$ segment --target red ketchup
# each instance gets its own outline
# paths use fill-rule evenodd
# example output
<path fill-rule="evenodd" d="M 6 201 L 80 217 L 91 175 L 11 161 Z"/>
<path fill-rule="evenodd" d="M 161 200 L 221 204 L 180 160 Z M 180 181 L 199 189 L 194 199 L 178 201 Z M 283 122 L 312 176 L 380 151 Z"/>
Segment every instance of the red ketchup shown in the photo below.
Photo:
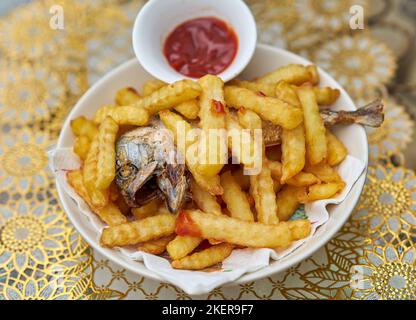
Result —
<path fill-rule="evenodd" d="M 173 30 L 168 36 L 164 45 L 164 54 L 171 66 L 180 73 L 186 76 L 194 78 L 198 78 L 208 74 L 218 74 L 225 70 L 232 62 L 236 55 L 238 48 L 238 39 L 233 29 L 226 23 L 218 18 L 210 17 L 201 17 L 184 22 Z"/>

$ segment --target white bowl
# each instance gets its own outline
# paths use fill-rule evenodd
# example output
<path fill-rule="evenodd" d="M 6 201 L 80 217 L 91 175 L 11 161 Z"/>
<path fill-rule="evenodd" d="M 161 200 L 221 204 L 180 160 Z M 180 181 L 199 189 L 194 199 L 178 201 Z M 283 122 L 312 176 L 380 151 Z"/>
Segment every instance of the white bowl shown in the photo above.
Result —
<path fill-rule="evenodd" d="M 92 117 L 95 111 L 102 105 L 112 103 L 117 90 L 126 86 L 141 88 L 144 83 L 152 78 L 135 59 L 124 63 L 106 75 L 90 88 L 78 102 L 69 115 L 64 124 L 58 142 L 57 148 L 71 147 L 75 139 L 70 128 L 70 120 L 82 115 Z M 347 197 L 341 204 L 327 208 L 330 214 L 328 222 L 319 228 L 311 239 L 291 254 L 278 261 L 272 261 L 270 265 L 258 271 L 244 275 L 235 282 L 239 284 L 259 279 L 284 270 L 296 264 L 305 259 L 331 239 L 346 221 L 354 208 L 360 196 L 365 180 L 365 174 L 363 174 L 356 183 Z M 151 270 L 147 269 L 142 262 L 133 261 L 124 257 L 119 251 L 101 247 L 97 240 L 99 236 L 86 217 L 78 209 L 74 202 L 57 183 L 58 194 L 64 209 L 75 227 L 91 246 L 110 260 L 135 273 L 156 280 L 162 280 Z M 241 78 L 251 79 L 259 76 L 278 67 L 292 63 L 299 64 L 312 64 L 309 61 L 285 50 L 263 45 L 258 45 L 252 60 L 248 66 L 241 75 Z M 368 150 L 367 137 L 364 128 L 358 125 L 350 125 L 336 128 L 335 133 L 343 142 L 348 149 L 349 154 L 363 161 L 367 164 L 368 160 Z M 342 87 L 330 76 L 320 68 L 320 86 L 329 86 L 340 89 L 341 94 L 333 109 L 356 110 L 354 103 Z"/>
<path fill-rule="evenodd" d="M 214 16 L 223 20 L 233 27 L 238 37 L 238 50 L 236 55 L 230 66 L 218 75 L 225 81 L 230 80 L 235 77 L 246 67 L 253 55 L 255 48 L 257 35 L 255 21 L 250 11 L 245 3 L 241 0 L 150 0 L 143 7 L 138 14 L 133 27 L 132 40 L 135 54 L 141 65 L 152 75 L 156 78 L 169 83 L 182 79 L 187 78 L 171 67 L 168 62 L 163 53 L 163 47 L 166 38 L 173 29 L 184 21 L 199 17 Z"/>

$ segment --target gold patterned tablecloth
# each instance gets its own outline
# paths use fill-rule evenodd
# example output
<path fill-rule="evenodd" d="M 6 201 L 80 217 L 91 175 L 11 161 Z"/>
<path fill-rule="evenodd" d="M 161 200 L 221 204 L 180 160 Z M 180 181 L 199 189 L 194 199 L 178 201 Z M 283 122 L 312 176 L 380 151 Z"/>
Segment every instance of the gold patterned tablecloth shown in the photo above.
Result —
<path fill-rule="evenodd" d="M 143 278 L 124 270 L 92 250 L 74 229 L 59 204 L 53 176 L 47 167 L 46 150 L 56 142 L 62 123 L 72 106 L 88 87 L 112 68 L 133 56 L 130 41 L 132 21 L 144 1 L 96 0 L 84 1 L 62 0 L 38 0 L 16 8 L 0 18 L 0 299 L 211 299 L 416 299 L 416 195 L 415 156 L 408 146 L 415 141 L 412 115 L 416 114 L 415 72 L 416 62 L 411 59 L 416 30 L 414 24 L 416 17 L 415 3 L 409 0 L 395 1 L 247 0 L 257 20 L 260 41 L 283 47 L 307 57 L 329 71 L 349 92 L 359 105 L 381 94 L 386 104 L 386 120 L 382 127 L 368 132 L 371 152 L 368 176 L 360 202 L 349 220 L 331 241 L 312 256 L 286 271 L 268 278 L 242 285 L 217 288 L 207 295 L 191 297 L 172 285 Z M 354 4 L 362 4 L 366 14 L 365 30 L 349 30 L 350 7 Z M 54 30 L 49 26 L 52 5 L 61 5 L 65 13 L 64 29 Z"/>

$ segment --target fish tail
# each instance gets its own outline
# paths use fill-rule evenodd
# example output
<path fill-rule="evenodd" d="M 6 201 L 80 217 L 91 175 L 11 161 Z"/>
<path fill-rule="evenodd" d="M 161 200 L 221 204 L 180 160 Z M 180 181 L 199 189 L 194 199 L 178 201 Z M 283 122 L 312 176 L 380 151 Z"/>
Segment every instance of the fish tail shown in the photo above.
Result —
<path fill-rule="evenodd" d="M 359 109 L 355 111 L 350 113 L 351 118 L 354 119 L 354 122 L 367 126 L 374 127 L 380 127 L 384 120 L 384 106 L 381 99 L 379 98 Z"/>

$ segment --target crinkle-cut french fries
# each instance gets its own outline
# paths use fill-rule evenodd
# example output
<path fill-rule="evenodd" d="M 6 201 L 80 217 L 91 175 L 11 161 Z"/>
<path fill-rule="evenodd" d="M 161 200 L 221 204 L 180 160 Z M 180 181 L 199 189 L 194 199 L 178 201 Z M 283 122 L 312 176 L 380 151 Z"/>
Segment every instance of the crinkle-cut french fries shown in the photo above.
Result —
<path fill-rule="evenodd" d="M 318 70 L 316 65 L 308 65 L 306 68 L 309 73 L 310 73 L 311 77 L 311 79 L 307 82 L 309 82 L 313 85 L 317 85 L 319 83 L 320 79 Z"/>
<path fill-rule="evenodd" d="M 345 146 L 341 140 L 340 140 L 333 134 L 328 130 L 327 131 L 326 136 L 328 145 L 327 146 L 328 151 L 327 162 L 330 166 L 335 166 L 339 164 L 346 158 L 347 154 L 347 150 Z"/>
<path fill-rule="evenodd" d="M 176 233 L 180 235 L 188 235 L 205 238 L 214 238 L 229 243 L 242 246 L 258 248 L 282 248 L 287 247 L 291 243 L 293 239 L 290 228 L 291 221 L 279 223 L 275 225 L 267 225 L 262 223 L 245 221 L 228 217 L 224 215 L 219 216 L 207 213 L 197 210 L 183 210 L 177 218 L 176 229 Z"/>
<path fill-rule="evenodd" d="M 317 106 L 315 95 L 312 88 L 306 87 L 300 87 L 297 91 L 297 93 L 302 105 L 304 116 L 304 123 L 306 139 L 306 151 L 307 159 L 310 164 L 315 165 L 323 161 L 327 156 L 327 152 L 326 129 L 323 121 L 320 115 L 318 104 Z"/>
<path fill-rule="evenodd" d="M 170 242 L 169 242 L 166 249 L 171 259 L 176 260 L 180 259 L 186 256 L 199 246 L 199 245 L 203 240 L 202 238 L 185 235 L 181 236 L 182 235 L 178 235 Z"/>
<path fill-rule="evenodd" d="M 332 105 L 338 98 L 340 94 L 340 90 L 329 87 L 313 87 L 313 90 L 315 94 L 318 105 Z"/>
<path fill-rule="evenodd" d="M 228 257 L 231 253 L 233 249 L 233 245 L 226 243 L 222 243 L 185 257 L 179 260 L 172 261 L 172 267 L 176 269 L 201 270 L 221 262 Z"/>
<path fill-rule="evenodd" d="M 250 193 L 253 198 L 255 202 L 255 206 L 257 214 L 257 220 L 262 223 L 267 224 L 277 224 L 279 221 L 277 217 L 276 195 L 274 191 L 274 185 L 273 180 L 271 176 L 271 171 L 268 166 L 267 162 L 263 162 L 263 166 L 259 174 L 250 176 Z"/>
<path fill-rule="evenodd" d="M 233 171 L 232 174 L 235 180 L 238 184 L 242 190 L 247 191 L 249 190 L 250 184 L 250 180 L 249 175 L 244 175 L 244 171 L 243 168 L 239 168 L 239 169 Z"/>
<path fill-rule="evenodd" d="M 215 141 L 211 141 L 210 136 L 210 129 L 226 129 L 226 109 L 223 91 L 224 82 L 219 77 L 212 75 L 207 75 L 197 80 L 202 89 L 199 99 L 200 105 L 200 110 L 199 114 L 200 120 L 200 125 L 204 133 L 200 138 L 200 143 L 204 145 L 205 154 L 203 151 L 204 163 L 200 163 L 197 167 L 198 172 L 204 176 L 215 176 L 220 172 L 226 161 L 223 156 L 227 149 L 227 139 L 225 135 L 220 135 L 217 137 L 213 137 Z"/>
<path fill-rule="evenodd" d="M 305 66 L 296 64 L 289 64 L 289 65 L 279 68 L 257 79 L 256 82 L 260 83 L 271 84 L 275 84 L 282 80 L 283 80 L 290 84 L 299 85 L 312 80 L 312 74 L 310 69 Z"/>
<path fill-rule="evenodd" d="M 151 115 L 157 113 L 162 110 L 172 108 L 177 105 L 183 102 L 197 98 L 200 94 L 201 88 L 198 83 L 191 80 L 180 80 L 170 84 L 162 87 L 149 95 L 145 96 L 140 100 L 132 106 L 139 108 L 143 108 L 147 110 Z"/>
<path fill-rule="evenodd" d="M 116 104 L 120 106 L 124 106 L 133 104 L 138 102 L 141 98 L 137 91 L 133 88 L 131 87 L 127 87 L 121 89 L 117 91 L 115 99 Z"/>
<path fill-rule="evenodd" d="M 277 215 L 280 221 L 287 221 L 293 214 L 298 207 L 299 207 L 300 203 L 298 199 L 298 191 L 297 187 L 286 185 L 277 193 L 277 201 L 276 199 L 277 207 Z"/>
<path fill-rule="evenodd" d="M 195 99 L 187 101 L 181 103 L 174 107 L 175 111 L 176 111 L 181 114 L 188 119 L 192 119 L 190 120 L 196 119 L 199 115 L 200 109 L 198 101 Z"/>
<path fill-rule="evenodd" d="M 105 189 L 109 187 L 115 177 L 116 156 L 115 145 L 118 129 L 119 127 L 115 121 L 110 117 L 106 117 L 99 127 L 99 131 L 98 140 L 99 140 L 98 153 L 97 174 L 96 187 L 98 189 Z"/>
<path fill-rule="evenodd" d="M 91 141 L 87 136 L 77 136 L 75 139 L 73 149 L 74 153 L 78 155 L 81 160 L 85 160 L 89 150 L 90 149 Z"/>
<path fill-rule="evenodd" d="M 216 197 L 212 195 L 207 191 L 198 185 L 194 179 L 192 179 L 191 182 L 191 186 L 192 198 L 198 207 L 200 209 L 205 212 L 209 212 L 214 214 L 221 215 L 222 213 L 220 204 L 217 202 Z"/>
<path fill-rule="evenodd" d="M 133 245 L 173 234 L 175 230 L 175 224 L 176 216 L 169 214 L 162 214 L 130 222 L 115 226 L 111 226 L 103 230 L 100 240 L 101 246 L 109 247 Z"/>
<path fill-rule="evenodd" d="M 311 232 L 311 224 L 309 220 L 305 219 L 298 219 L 300 220 L 291 221 L 287 222 L 288 225 L 291 232 L 292 238 L 294 241 L 306 238 Z"/>
<path fill-rule="evenodd" d="M 296 128 L 291 130 L 283 129 L 282 134 L 282 170 L 281 183 L 285 183 L 291 178 L 295 176 L 300 172 L 301 172 L 305 165 L 306 146 L 305 143 L 305 133 L 303 124 L 301 124 Z"/>
<path fill-rule="evenodd" d="M 305 170 L 303 171 L 314 174 L 320 181 L 328 183 L 334 182 L 338 182 L 342 181 L 342 180 L 337 171 L 329 165 L 327 164 L 318 164 L 320 165 L 313 166 L 309 165 L 305 166 Z"/>
<path fill-rule="evenodd" d="M 90 196 L 84 184 L 81 170 L 75 170 L 67 173 L 67 178 L 68 182 L 74 189 L 79 196 L 86 202 L 93 212 L 95 212 L 100 218 L 103 221 L 109 225 L 112 226 L 120 224 L 127 222 L 127 219 L 122 213 L 119 209 L 114 203 L 110 202 L 103 207 L 97 207 L 93 204 Z"/>
<path fill-rule="evenodd" d="M 314 184 L 321 183 L 321 180 L 317 177 L 311 173 L 303 172 L 301 172 L 296 175 L 288 180 L 287 179 L 287 184 L 293 186 L 298 187 L 302 187 L 309 186 Z"/>
<path fill-rule="evenodd" d="M 132 208 L 131 211 L 133 215 L 136 219 L 141 219 L 149 217 L 157 214 L 159 206 L 160 206 L 161 202 L 159 199 L 155 199 L 140 207 L 136 208 Z"/>
<path fill-rule="evenodd" d="M 275 97 L 291 105 L 298 107 L 300 107 L 300 102 L 297 96 L 295 89 L 290 84 L 285 81 L 281 80 L 283 81 L 279 81 L 275 87 Z"/>
<path fill-rule="evenodd" d="M 230 171 L 225 171 L 221 176 L 221 184 L 224 190 L 222 197 L 226 205 L 231 217 L 247 221 L 254 221 L 254 217 L 249 204 L 246 194 L 242 190 L 238 183 L 235 180 Z M 206 212 L 210 212 L 205 210 L 201 209 Z"/>
<path fill-rule="evenodd" d="M 150 254 L 159 255 L 166 251 L 166 248 L 168 244 L 175 236 L 173 233 L 172 235 L 166 236 L 158 239 L 150 240 L 141 244 L 137 247 L 137 250 L 145 252 Z"/>
<path fill-rule="evenodd" d="M 243 88 L 245 88 L 253 92 L 258 94 L 263 95 L 270 97 L 276 97 L 276 88 L 275 84 L 266 84 L 247 81 L 233 80 L 227 83 L 227 85 L 237 86 Z"/>
<path fill-rule="evenodd" d="M 305 203 L 311 202 L 313 201 L 325 199 L 329 199 L 333 197 L 343 190 L 346 184 L 342 181 L 337 182 L 333 182 L 329 183 L 317 184 L 308 187 L 307 193 L 299 197 L 300 202 Z"/>
<path fill-rule="evenodd" d="M 190 147 L 199 142 L 196 141 L 197 137 L 193 136 L 190 140 L 188 133 L 193 129 L 192 126 L 179 115 L 164 109 L 159 114 L 161 120 L 167 129 L 171 131 L 173 135 L 179 153 L 185 156 L 186 165 L 197 183 L 205 190 L 214 195 L 222 195 L 223 190 L 220 184 L 220 179 L 218 175 L 211 177 L 202 176 L 196 169 L 197 163 L 192 161 L 191 156 L 187 151 Z M 178 132 L 185 135 L 186 136 L 178 136 Z M 182 126 L 183 130 L 177 130 L 177 128 Z"/>
<path fill-rule="evenodd" d="M 149 120 L 149 112 L 143 108 L 138 107 L 134 106 L 119 106 L 115 107 L 109 106 L 103 106 L 97 110 L 94 116 L 94 122 L 98 124 L 102 122 L 105 118 L 109 116 L 119 125 L 130 125 L 141 126 L 146 125 Z"/>
<path fill-rule="evenodd" d="M 92 142 L 90 149 L 84 162 L 83 171 L 83 181 L 87 191 L 91 199 L 92 204 L 96 207 L 104 207 L 108 203 L 109 197 L 109 189 L 96 189 L 96 183 L 98 175 L 98 165 L 99 143 L 99 138 L 97 135 Z"/>
<path fill-rule="evenodd" d="M 93 140 L 98 133 L 98 129 L 94 123 L 83 116 L 81 116 L 72 120 L 71 120 L 70 124 L 72 131 L 73 132 L 75 136 L 85 136 L 89 138 L 91 140 Z"/>
<path fill-rule="evenodd" d="M 243 107 L 255 112 L 265 120 L 268 120 L 275 124 L 287 129 L 295 129 L 302 121 L 302 109 L 294 107 L 276 98 L 270 97 L 265 97 L 257 94 L 247 89 L 234 86 L 225 86 L 224 91 L 224 95 L 227 106 L 237 109 Z"/>
<path fill-rule="evenodd" d="M 143 96 L 147 96 L 151 94 L 161 88 L 167 85 L 168 84 L 160 80 L 154 79 L 155 80 L 150 80 L 145 83 L 142 88 L 142 90 Z"/>
<path fill-rule="evenodd" d="M 239 122 L 244 128 L 252 130 L 257 129 L 261 129 L 262 127 L 262 121 L 258 114 L 253 111 L 250 110 L 242 107 L 241 109 L 240 107 L 237 113 Z"/>

